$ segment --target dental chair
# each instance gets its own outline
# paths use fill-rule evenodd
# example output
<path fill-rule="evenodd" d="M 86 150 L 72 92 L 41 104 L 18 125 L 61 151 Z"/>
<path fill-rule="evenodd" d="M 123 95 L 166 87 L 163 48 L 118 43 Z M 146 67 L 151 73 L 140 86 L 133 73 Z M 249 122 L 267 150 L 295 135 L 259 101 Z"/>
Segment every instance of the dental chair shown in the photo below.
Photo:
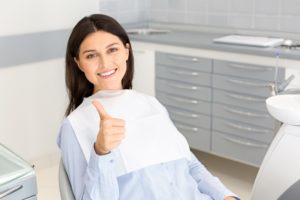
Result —
<path fill-rule="evenodd" d="M 60 160 L 59 167 L 59 184 L 61 200 L 75 200 L 70 183 L 68 177 L 68 176 L 65 170 L 64 165 L 62 160 Z"/>

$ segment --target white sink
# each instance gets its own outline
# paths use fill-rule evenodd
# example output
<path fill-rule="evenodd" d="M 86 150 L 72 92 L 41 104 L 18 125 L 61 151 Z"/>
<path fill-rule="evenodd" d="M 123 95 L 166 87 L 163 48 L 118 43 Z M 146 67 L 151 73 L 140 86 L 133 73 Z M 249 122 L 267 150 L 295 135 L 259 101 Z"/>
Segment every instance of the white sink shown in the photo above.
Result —
<path fill-rule="evenodd" d="M 288 95 L 280 95 L 269 97 L 266 101 L 267 108 L 269 112 L 273 117 L 282 122 L 291 125 L 300 125 L 300 95 L 290 94 Z"/>

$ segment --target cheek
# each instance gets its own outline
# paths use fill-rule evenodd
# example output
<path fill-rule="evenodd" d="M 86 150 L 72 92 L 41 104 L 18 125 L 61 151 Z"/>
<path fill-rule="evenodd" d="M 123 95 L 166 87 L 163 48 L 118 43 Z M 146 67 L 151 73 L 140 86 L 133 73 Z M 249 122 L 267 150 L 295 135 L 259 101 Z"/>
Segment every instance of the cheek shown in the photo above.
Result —
<path fill-rule="evenodd" d="M 81 67 L 83 72 L 85 75 L 85 76 L 89 82 L 94 82 L 93 80 L 95 79 L 96 73 L 94 69 L 90 67 L 83 66 Z"/>
<path fill-rule="evenodd" d="M 127 61 L 126 63 L 127 59 L 127 56 L 125 55 L 121 55 L 123 56 L 119 56 L 114 59 L 115 63 L 120 67 L 125 68 L 127 67 Z"/>

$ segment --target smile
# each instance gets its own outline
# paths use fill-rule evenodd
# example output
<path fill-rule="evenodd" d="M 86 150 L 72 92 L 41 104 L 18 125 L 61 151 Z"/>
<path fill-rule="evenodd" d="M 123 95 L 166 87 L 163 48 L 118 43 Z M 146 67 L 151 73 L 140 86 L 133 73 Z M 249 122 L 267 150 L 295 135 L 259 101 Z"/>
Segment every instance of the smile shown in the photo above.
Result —
<path fill-rule="evenodd" d="M 117 69 L 116 67 L 115 69 L 108 71 L 100 73 L 98 73 L 96 74 L 103 78 L 108 78 L 114 74 L 116 74 L 114 73 L 118 70 Z"/>

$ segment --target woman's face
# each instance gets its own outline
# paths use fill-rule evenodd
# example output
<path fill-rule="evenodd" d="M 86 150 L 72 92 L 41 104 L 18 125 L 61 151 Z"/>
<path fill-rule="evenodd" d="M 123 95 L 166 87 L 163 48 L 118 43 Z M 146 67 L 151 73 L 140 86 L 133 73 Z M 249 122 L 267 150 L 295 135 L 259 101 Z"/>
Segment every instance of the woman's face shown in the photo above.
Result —
<path fill-rule="evenodd" d="M 75 58 L 75 61 L 80 69 L 85 75 L 89 82 L 91 82 L 94 86 L 94 93 L 100 90 L 115 90 L 122 89 L 122 80 L 126 72 L 127 66 L 126 62 L 128 58 L 129 54 L 129 44 L 123 45 L 122 41 L 116 36 L 110 33 L 102 31 L 97 31 L 87 36 L 83 41 L 80 46 L 78 59 Z"/>

